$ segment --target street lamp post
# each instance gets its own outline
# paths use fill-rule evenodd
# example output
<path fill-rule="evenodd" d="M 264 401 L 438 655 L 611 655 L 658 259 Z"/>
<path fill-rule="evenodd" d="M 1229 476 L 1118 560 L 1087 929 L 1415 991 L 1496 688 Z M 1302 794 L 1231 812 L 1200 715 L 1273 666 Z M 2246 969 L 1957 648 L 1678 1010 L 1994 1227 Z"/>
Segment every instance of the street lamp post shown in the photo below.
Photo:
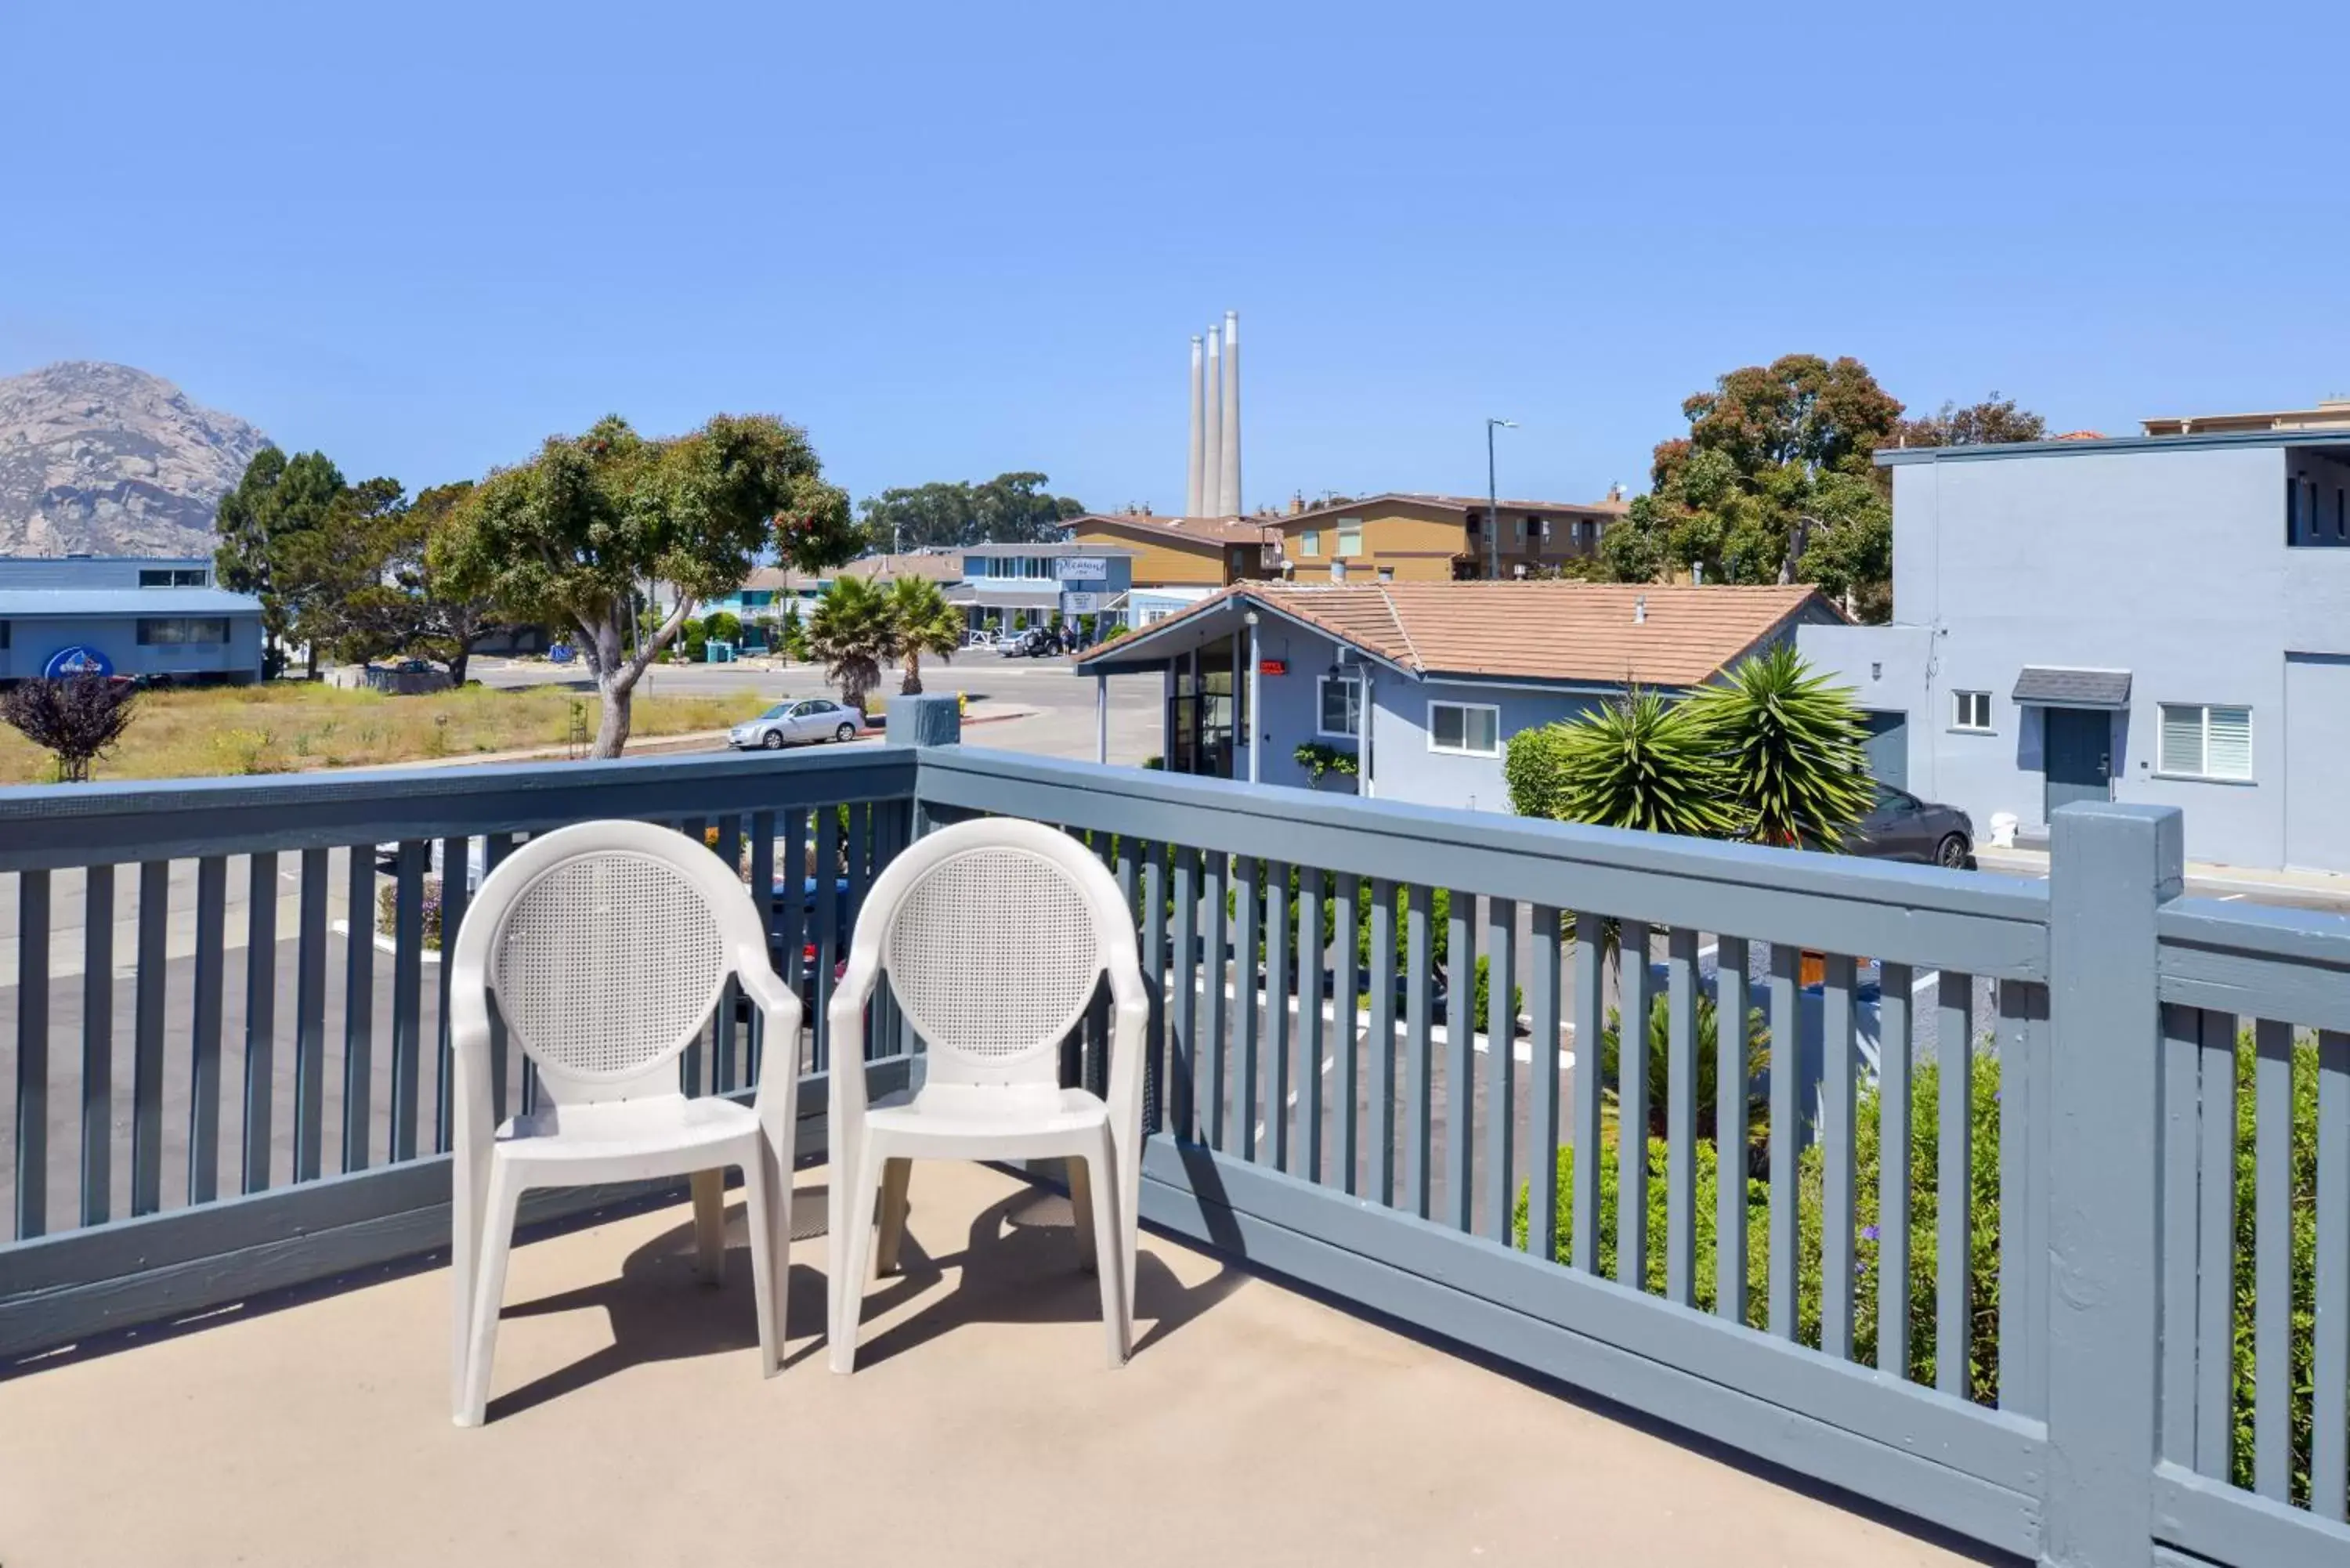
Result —
<path fill-rule="evenodd" d="M 1494 431 L 1499 428 L 1518 428 L 1515 421 L 1490 417 L 1486 419 L 1489 467 L 1489 509 L 1487 516 L 1489 578 L 1498 580 L 1500 576 L 1499 545 L 1500 530 L 1494 444 Z"/>

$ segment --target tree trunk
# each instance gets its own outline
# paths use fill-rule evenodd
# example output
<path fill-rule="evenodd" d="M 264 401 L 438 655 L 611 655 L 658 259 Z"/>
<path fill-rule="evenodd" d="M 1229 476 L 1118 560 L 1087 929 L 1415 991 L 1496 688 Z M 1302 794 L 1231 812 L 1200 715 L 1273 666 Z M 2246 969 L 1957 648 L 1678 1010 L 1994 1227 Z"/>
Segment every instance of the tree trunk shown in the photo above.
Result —
<path fill-rule="evenodd" d="M 910 649 L 903 656 L 903 676 L 901 681 L 900 695 L 920 695 L 923 690 L 920 666 L 920 653 Z"/>
<path fill-rule="evenodd" d="M 471 649 L 461 640 L 447 662 L 452 689 L 461 689 L 464 686 Z"/>
<path fill-rule="evenodd" d="M 634 680 L 623 680 L 617 675 L 599 675 L 598 681 L 601 708 L 598 728 L 589 756 L 603 761 L 620 757 L 630 732 Z"/>

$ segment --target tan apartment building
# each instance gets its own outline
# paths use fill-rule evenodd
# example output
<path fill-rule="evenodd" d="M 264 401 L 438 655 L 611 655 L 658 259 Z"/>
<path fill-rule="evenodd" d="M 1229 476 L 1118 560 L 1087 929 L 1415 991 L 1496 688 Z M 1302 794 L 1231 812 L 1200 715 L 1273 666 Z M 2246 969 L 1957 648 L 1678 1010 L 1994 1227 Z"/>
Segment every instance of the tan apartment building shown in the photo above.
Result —
<path fill-rule="evenodd" d="M 1339 580 L 1434 582 L 1482 578 L 1488 572 L 1486 499 L 1428 494 L 1392 493 L 1294 512 L 1267 523 L 1279 536 L 1283 573 L 1299 582 L 1325 576 Z M 1541 576 L 1574 559 L 1596 555 L 1604 530 L 1629 509 L 1626 501 L 1612 499 L 1583 504 L 1503 499 L 1499 504 L 1501 576 Z"/>
<path fill-rule="evenodd" d="M 2147 419 L 2141 421 L 2143 433 L 2148 436 L 2176 436 L 2338 428 L 2350 430 L 2350 397 L 2321 400 L 2314 409 Z"/>
<path fill-rule="evenodd" d="M 1235 582 L 1269 576 L 1275 571 L 1269 546 L 1275 535 L 1269 520 L 1256 518 L 1161 516 L 1144 512 L 1080 515 L 1067 524 L 1069 540 L 1075 544 L 1132 551 L 1132 584 L 1137 587 L 1221 587 Z"/>

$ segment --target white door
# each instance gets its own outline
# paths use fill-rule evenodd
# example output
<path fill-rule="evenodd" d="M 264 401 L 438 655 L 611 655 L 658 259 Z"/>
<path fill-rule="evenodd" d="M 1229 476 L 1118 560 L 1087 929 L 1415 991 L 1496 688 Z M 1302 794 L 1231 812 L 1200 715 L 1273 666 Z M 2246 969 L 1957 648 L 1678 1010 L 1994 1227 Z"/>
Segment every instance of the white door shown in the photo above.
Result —
<path fill-rule="evenodd" d="M 2285 691 L 2285 864 L 2291 867 L 2350 872 L 2350 655 L 2287 654 Z"/>

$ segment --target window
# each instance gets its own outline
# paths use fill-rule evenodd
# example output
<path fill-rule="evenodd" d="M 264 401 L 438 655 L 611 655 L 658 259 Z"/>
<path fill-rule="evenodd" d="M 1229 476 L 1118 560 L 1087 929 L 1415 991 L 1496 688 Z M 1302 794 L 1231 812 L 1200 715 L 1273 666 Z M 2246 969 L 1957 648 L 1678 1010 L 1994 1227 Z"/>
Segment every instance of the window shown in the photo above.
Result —
<path fill-rule="evenodd" d="M 141 568 L 137 576 L 140 587 L 202 587 L 210 586 L 209 573 L 202 568 Z"/>
<path fill-rule="evenodd" d="M 141 618 L 137 625 L 137 642 L 142 646 L 182 646 L 220 644 L 228 641 L 228 620 L 224 618 L 174 617 L 171 618 Z"/>
<path fill-rule="evenodd" d="M 7 649 L 11 647 L 10 623 L 5 621 L 0 621 L 0 650 Z"/>
<path fill-rule="evenodd" d="M 1378 580 L 1381 582 L 1391 582 L 1395 580 L 1395 567 L 1388 566 L 1377 566 Z"/>
<path fill-rule="evenodd" d="M 1953 729 L 1964 731 L 1989 732 L 1992 729 L 1991 694 L 1986 691 L 1958 691 L 1953 692 Z"/>
<path fill-rule="evenodd" d="M 1304 557 L 1319 557 L 1321 551 L 1321 537 L 1319 529 L 1305 529 L 1300 534 L 1300 555 Z"/>
<path fill-rule="evenodd" d="M 2238 706 L 2161 704 L 2158 770 L 2172 776 L 2247 781 L 2253 777 L 2251 709 Z"/>
<path fill-rule="evenodd" d="M 1337 541 L 1336 554 L 1342 557 L 1359 556 L 1362 552 L 1362 524 L 1359 518 L 1339 520 L 1337 525 Z"/>
<path fill-rule="evenodd" d="M 1323 736 L 1357 738 L 1360 732 L 1361 684 L 1351 676 L 1322 676 L 1318 682 L 1317 733 Z"/>
<path fill-rule="evenodd" d="M 1485 756 L 1499 755 L 1498 709 L 1492 705 L 1442 702 L 1429 703 L 1429 750 L 1435 752 Z"/>

